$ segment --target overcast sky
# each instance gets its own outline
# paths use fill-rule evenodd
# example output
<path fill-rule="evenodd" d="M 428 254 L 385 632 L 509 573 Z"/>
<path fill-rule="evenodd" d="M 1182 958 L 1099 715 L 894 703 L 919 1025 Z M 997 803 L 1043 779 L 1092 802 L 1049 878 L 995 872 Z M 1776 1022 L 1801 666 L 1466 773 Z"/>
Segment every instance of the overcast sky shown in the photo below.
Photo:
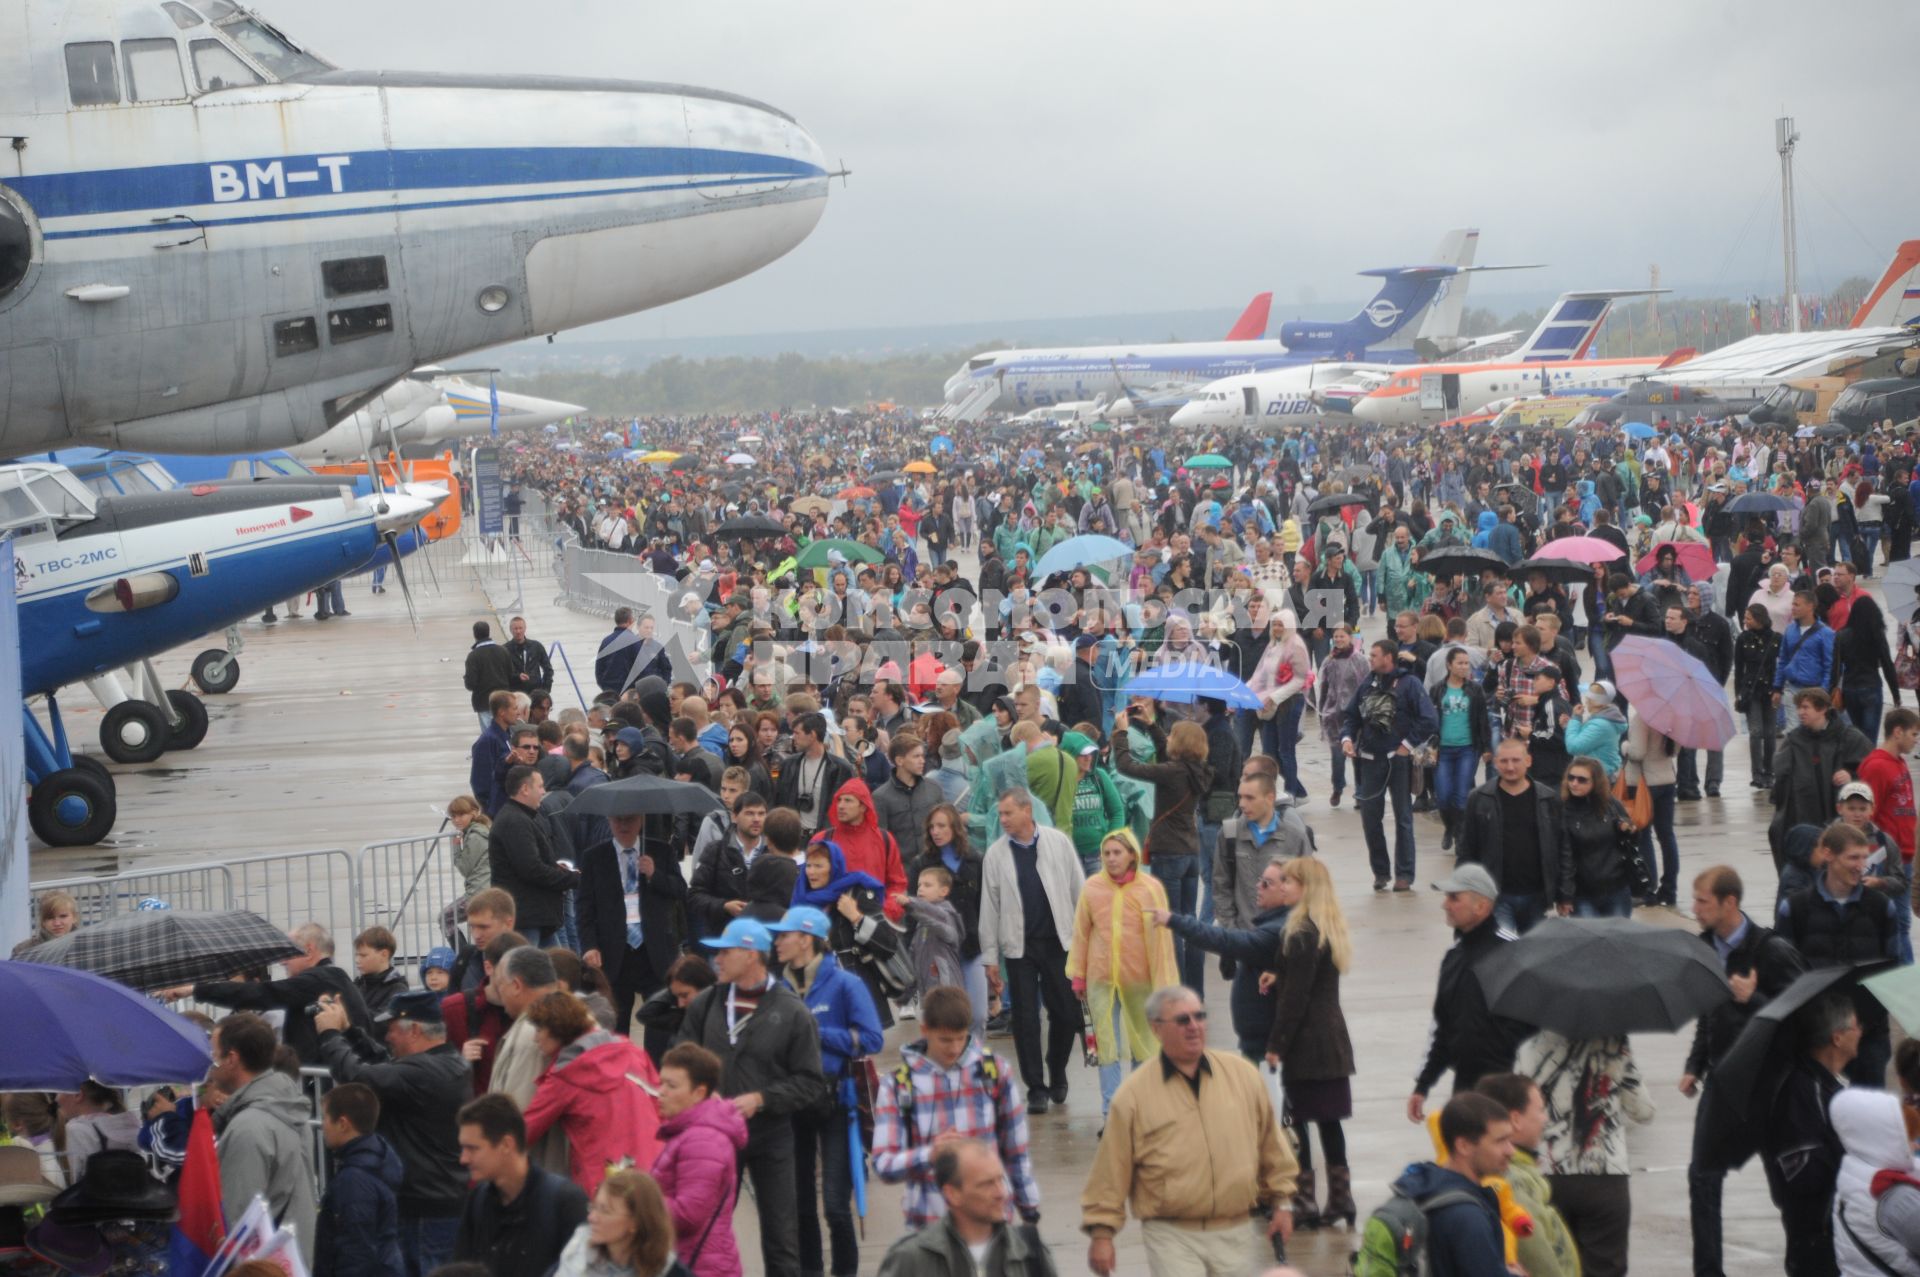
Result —
<path fill-rule="evenodd" d="M 590 335 L 652 337 L 1238 306 L 1255 291 L 1273 289 L 1275 324 L 1302 305 L 1364 299 L 1372 291 L 1353 271 L 1424 260 L 1449 226 L 1481 227 L 1480 261 L 1552 264 L 1500 289 L 1636 286 L 1658 262 L 1666 284 L 1686 293 L 1736 293 L 1779 280 L 1779 193 L 1772 120 L 1784 111 L 1798 120 L 1802 293 L 1815 296 L 1850 274 L 1878 274 L 1899 240 L 1920 235 L 1920 167 L 1909 162 L 1911 67 L 1920 14 L 1908 0 L 1554 4 L 1474 3 L 1435 6 L 969 0 L 966 4 L 768 0 L 565 0 L 549 5 L 501 0 L 263 0 L 262 11 L 336 63 L 361 68 L 575 74 L 680 81 L 750 94 L 793 113 L 854 176 L 834 189 L 819 229 L 786 259 L 719 291 L 599 329 Z"/>

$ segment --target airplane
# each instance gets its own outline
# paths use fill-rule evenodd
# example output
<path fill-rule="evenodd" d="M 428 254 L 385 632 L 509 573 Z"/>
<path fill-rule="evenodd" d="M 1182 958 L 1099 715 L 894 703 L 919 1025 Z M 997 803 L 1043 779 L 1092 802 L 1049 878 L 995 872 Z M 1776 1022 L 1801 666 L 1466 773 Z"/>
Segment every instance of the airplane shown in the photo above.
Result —
<path fill-rule="evenodd" d="M 823 214 L 830 175 L 817 142 L 786 112 L 737 94 L 679 85 L 604 79 L 350 71 L 336 67 L 233 0 L 0 0 L 0 138 L 12 139 L 0 200 L 0 455 L 20 455 L 74 440 L 135 451 L 241 453 L 311 442 L 422 364 L 647 309 L 723 285 L 778 259 L 805 239 Z"/>
<path fill-rule="evenodd" d="M 285 450 L 302 461 L 329 463 L 361 461 L 373 452 L 422 445 L 431 447 L 452 440 L 515 431 L 533 430 L 587 413 L 586 407 L 476 385 L 433 365 L 417 369 L 382 393 L 375 402 L 358 410 L 317 438 Z"/>
<path fill-rule="evenodd" d="M 1789 382 L 1836 377 L 1842 384 L 1883 374 L 1920 339 L 1920 239 L 1900 243 L 1888 266 L 1845 328 L 1754 335 L 1701 355 L 1664 379 L 1674 386 L 1708 393 L 1725 400 L 1759 400 L 1753 421 L 1796 424 L 1800 414 L 1794 405 L 1799 393 Z"/>
<path fill-rule="evenodd" d="M 225 627 L 292 593 L 317 587 L 358 566 L 433 507 L 425 498 L 395 493 L 358 499 L 345 483 L 210 484 L 128 496 L 98 496 L 58 464 L 36 462 L 0 467 L 1 530 L 12 531 L 23 695 L 44 697 L 49 725 L 44 729 L 33 712 L 24 713 L 30 824 L 49 846 L 95 843 L 112 829 L 117 807 L 111 775 L 100 763 L 72 753 L 60 714 L 57 693 L 70 684 L 128 668 L 142 693 L 112 706 L 102 720 L 102 746 L 116 762 L 149 762 L 169 748 L 191 748 L 204 738 L 208 719 L 199 697 L 179 689 L 162 689 L 151 658 L 201 634 Z"/>
<path fill-rule="evenodd" d="M 1590 291 L 1562 294 L 1514 355 L 1496 361 L 1431 364 L 1394 372 L 1386 381 L 1351 403 L 1354 418 L 1376 425 L 1418 425 L 1475 413 L 1497 399 L 1525 394 L 1553 394 L 1623 386 L 1651 373 L 1664 373 L 1697 353 L 1689 347 L 1664 356 L 1588 359 L 1587 354 L 1613 299 L 1650 292 L 1650 289 Z"/>
<path fill-rule="evenodd" d="M 1562 294 L 1516 348 L 1507 333 L 1469 341 L 1446 364 L 1400 365 L 1363 361 L 1325 362 L 1229 377 L 1202 387 L 1185 406 L 1174 413 L 1170 422 L 1177 427 L 1230 428 L 1300 424 L 1354 412 L 1356 403 L 1398 378 L 1434 371 L 1446 374 L 1463 368 L 1508 366 L 1471 362 L 1474 353 L 1485 346 L 1509 349 L 1506 359 L 1526 363 L 1559 363 L 1585 355 L 1616 297 L 1638 295 L 1646 290 L 1586 290 Z M 1476 409 L 1463 406 L 1456 411 L 1439 411 L 1429 419 L 1436 421 L 1468 415 Z M 1506 395 L 1540 390 L 1537 375 L 1531 382 L 1500 393 Z M 1566 383 L 1566 378 L 1548 373 L 1549 391 Z M 1501 395 L 1489 395 L 1478 407 Z"/>
<path fill-rule="evenodd" d="M 1474 271 L 1527 268 L 1470 265 L 1479 232 L 1460 229 L 1442 239 L 1438 265 L 1380 268 L 1359 272 L 1383 280 L 1378 295 L 1346 321 L 1290 321 L 1282 323 L 1278 340 L 1170 343 L 990 351 L 973 356 L 946 382 L 944 414 L 951 419 L 973 420 L 990 410 L 1019 412 L 1060 403 L 1123 395 L 1139 404 L 1161 405 L 1166 399 L 1220 378 L 1322 359 L 1358 359 L 1370 347 L 1390 340 L 1437 298 L 1443 284 Z"/>

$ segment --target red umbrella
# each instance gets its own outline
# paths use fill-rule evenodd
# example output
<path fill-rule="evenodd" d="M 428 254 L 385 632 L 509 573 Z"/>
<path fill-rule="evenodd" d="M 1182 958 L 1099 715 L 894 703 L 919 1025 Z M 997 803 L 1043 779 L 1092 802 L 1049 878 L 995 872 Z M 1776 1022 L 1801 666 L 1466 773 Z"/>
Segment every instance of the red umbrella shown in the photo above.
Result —
<path fill-rule="evenodd" d="M 1663 542 L 1655 546 L 1636 566 L 1636 571 L 1643 574 L 1652 571 L 1656 564 L 1661 550 L 1670 547 L 1676 551 L 1679 565 L 1694 582 L 1704 582 L 1713 579 L 1716 568 L 1710 549 L 1706 545 L 1695 542 Z"/>
<path fill-rule="evenodd" d="M 846 501 L 873 497 L 875 493 L 874 489 L 861 485 L 855 485 L 839 491 L 836 495 L 836 499 Z"/>
<path fill-rule="evenodd" d="M 1612 543 L 1604 539 L 1590 536 L 1568 536 L 1551 541 L 1541 546 L 1534 557 L 1569 559 L 1590 564 L 1608 563 L 1625 557 L 1625 553 Z"/>

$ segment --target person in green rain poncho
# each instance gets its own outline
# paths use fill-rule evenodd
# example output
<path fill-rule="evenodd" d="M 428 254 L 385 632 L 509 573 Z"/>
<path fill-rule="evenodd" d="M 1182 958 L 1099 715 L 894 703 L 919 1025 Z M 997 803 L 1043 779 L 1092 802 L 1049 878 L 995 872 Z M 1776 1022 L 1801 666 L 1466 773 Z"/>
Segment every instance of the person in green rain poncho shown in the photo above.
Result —
<path fill-rule="evenodd" d="M 1072 832 L 1076 849 L 1089 877 L 1101 869 L 1101 843 L 1110 831 L 1124 827 L 1127 822 L 1126 805 L 1111 773 L 1097 764 L 1098 748 L 1094 741 L 1078 731 L 1069 731 L 1062 738 L 1062 751 L 1076 762 L 1078 780 L 1072 796 Z"/>
<path fill-rule="evenodd" d="M 1028 790 L 1027 765 L 1030 746 L 1043 737 L 1039 726 L 1030 722 L 1016 724 L 1012 730 L 1012 744 L 1006 751 L 999 751 L 995 724 L 992 719 L 985 719 L 963 733 L 963 744 L 971 747 L 983 730 L 992 741 L 996 752 L 984 758 L 973 778 L 968 811 L 969 836 L 974 846 L 988 846 L 1000 836 L 998 797 L 1011 790 Z M 1055 827 L 1051 811 L 1044 802 L 1035 802 L 1035 821 L 1046 827 Z"/>

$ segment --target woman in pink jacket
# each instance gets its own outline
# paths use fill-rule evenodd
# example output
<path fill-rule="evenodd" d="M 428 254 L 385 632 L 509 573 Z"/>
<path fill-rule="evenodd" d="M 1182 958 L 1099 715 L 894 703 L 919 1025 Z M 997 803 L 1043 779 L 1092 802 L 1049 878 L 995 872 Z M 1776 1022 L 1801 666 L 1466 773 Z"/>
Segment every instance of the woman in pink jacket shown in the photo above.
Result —
<path fill-rule="evenodd" d="M 747 1144 L 747 1127 L 734 1103 L 717 1095 L 723 1065 L 715 1054 L 693 1043 L 684 1043 L 669 1050 L 662 1060 L 659 1105 L 664 1121 L 659 1131 L 664 1141 L 652 1171 L 664 1195 L 676 1232 L 676 1255 L 698 1277 L 741 1277 L 742 1267 L 732 1225 L 738 1185 L 737 1159 Z"/>
<path fill-rule="evenodd" d="M 1261 698 L 1262 706 L 1258 711 L 1263 751 L 1276 759 L 1286 791 L 1297 800 L 1308 794 L 1298 775 L 1297 752 L 1301 720 L 1306 702 L 1304 694 L 1313 685 L 1314 675 L 1310 652 L 1298 632 L 1299 620 L 1291 610 L 1282 609 L 1273 616 L 1267 646 L 1247 685 Z"/>
<path fill-rule="evenodd" d="M 652 1167 L 659 1150 L 658 1074 L 646 1053 L 627 1038 L 601 1029 L 581 999 L 565 991 L 542 996 L 526 1013 L 536 1031 L 536 1042 L 551 1061 L 524 1113 L 530 1147 L 557 1123 L 565 1132 L 569 1146 L 569 1175 L 591 1198 L 611 1166 L 626 1165 L 642 1171 Z"/>

